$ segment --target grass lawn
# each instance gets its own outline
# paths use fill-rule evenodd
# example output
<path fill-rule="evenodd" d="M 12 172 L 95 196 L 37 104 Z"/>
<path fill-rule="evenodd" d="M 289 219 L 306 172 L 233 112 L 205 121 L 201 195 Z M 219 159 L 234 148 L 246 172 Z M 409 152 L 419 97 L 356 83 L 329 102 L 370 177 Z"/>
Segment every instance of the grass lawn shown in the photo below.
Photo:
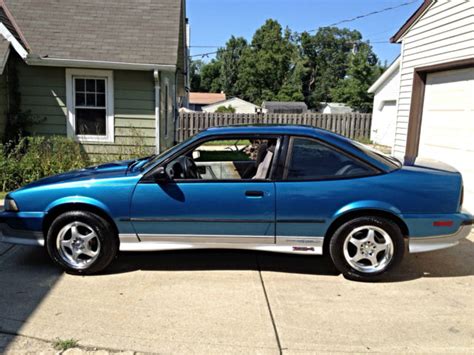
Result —
<path fill-rule="evenodd" d="M 220 145 L 224 146 L 228 145 L 229 146 L 234 146 L 235 144 L 240 145 L 249 145 L 252 143 L 248 140 L 244 139 L 235 139 L 231 140 L 217 140 L 208 142 L 203 145 L 209 145 L 209 146 L 213 145 L 217 145 L 220 146 Z"/>

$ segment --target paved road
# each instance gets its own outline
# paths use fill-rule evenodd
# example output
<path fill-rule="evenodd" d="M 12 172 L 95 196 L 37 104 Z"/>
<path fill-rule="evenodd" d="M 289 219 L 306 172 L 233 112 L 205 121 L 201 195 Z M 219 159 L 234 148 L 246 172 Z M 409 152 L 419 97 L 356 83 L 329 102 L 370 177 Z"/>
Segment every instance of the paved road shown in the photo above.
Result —
<path fill-rule="evenodd" d="M 75 338 L 84 346 L 114 349 L 164 353 L 254 353 L 265 354 L 317 352 L 375 352 L 398 353 L 407 352 L 474 353 L 474 234 L 470 238 L 455 248 L 426 254 L 409 255 L 398 272 L 385 282 L 371 284 L 352 282 L 337 274 L 326 258 L 229 251 L 168 252 L 144 254 L 122 254 L 106 275 L 79 277 L 62 274 L 50 262 L 42 249 L 14 246 L 0 245 L 0 333 L 12 333 L 45 340 Z"/>

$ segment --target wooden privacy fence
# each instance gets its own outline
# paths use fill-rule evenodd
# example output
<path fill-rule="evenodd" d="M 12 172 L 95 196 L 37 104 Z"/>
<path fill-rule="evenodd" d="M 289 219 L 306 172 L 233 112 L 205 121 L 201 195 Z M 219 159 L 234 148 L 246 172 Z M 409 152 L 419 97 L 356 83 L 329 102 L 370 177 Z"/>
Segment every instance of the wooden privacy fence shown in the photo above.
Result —
<path fill-rule="evenodd" d="M 369 139 L 370 135 L 371 118 L 371 114 L 350 113 L 346 114 L 326 114 L 316 113 L 294 114 L 250 114 L 226 113 L 187 112 L 180 112 L 177 133 L 177 139 L 180 142 L 190 137 L 207 128 L 212 127 L 235 125 L 264 124 L 280 124 L 307 125 L 329 130 L 352 139 L 360 138 Z"/>

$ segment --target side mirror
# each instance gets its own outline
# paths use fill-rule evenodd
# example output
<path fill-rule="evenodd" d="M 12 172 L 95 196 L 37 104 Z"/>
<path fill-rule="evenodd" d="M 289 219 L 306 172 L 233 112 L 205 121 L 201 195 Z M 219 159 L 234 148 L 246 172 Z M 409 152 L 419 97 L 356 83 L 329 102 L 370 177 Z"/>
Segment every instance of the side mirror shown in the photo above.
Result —
<path fill-rule="evenodd" d="M 167 170 L 163 167 L 159 167 L 154 174 L 155 180 L 156 182 L 163 183 L 167 182 L 171 180 L 171 178 L 166 171 Z"/>
<path fill-rule="evenodd" d="M 201 155 L 201 152 L 197 150 L 196 150 L 192 152 L 192 158 L 195 160 L 199 159 Z"/>

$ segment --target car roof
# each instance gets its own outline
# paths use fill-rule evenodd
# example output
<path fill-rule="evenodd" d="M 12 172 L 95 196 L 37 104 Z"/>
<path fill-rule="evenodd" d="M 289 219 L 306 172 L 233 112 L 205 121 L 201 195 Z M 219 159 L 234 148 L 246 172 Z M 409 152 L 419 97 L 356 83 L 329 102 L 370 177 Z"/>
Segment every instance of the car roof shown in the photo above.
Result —
<path fill-rule="evenodd" d="M 348 138 L 330 131 L 323 129 L 305 125 L 282 125 L 240 125 L 220 127 L 212 127 L 205 130 L 198 134 L 195 138 L 200 138 L 208 136 L 254 134 L 258 135 L 262 134 L 289 135 L 298 135 L 316 138 L 335 146 L 355 156 L 360 159 L 364 160 L 384 171 L 389 171 L 393 169 L 388 162 L 386 163 L 367 154 L 353 141 Z"/>

